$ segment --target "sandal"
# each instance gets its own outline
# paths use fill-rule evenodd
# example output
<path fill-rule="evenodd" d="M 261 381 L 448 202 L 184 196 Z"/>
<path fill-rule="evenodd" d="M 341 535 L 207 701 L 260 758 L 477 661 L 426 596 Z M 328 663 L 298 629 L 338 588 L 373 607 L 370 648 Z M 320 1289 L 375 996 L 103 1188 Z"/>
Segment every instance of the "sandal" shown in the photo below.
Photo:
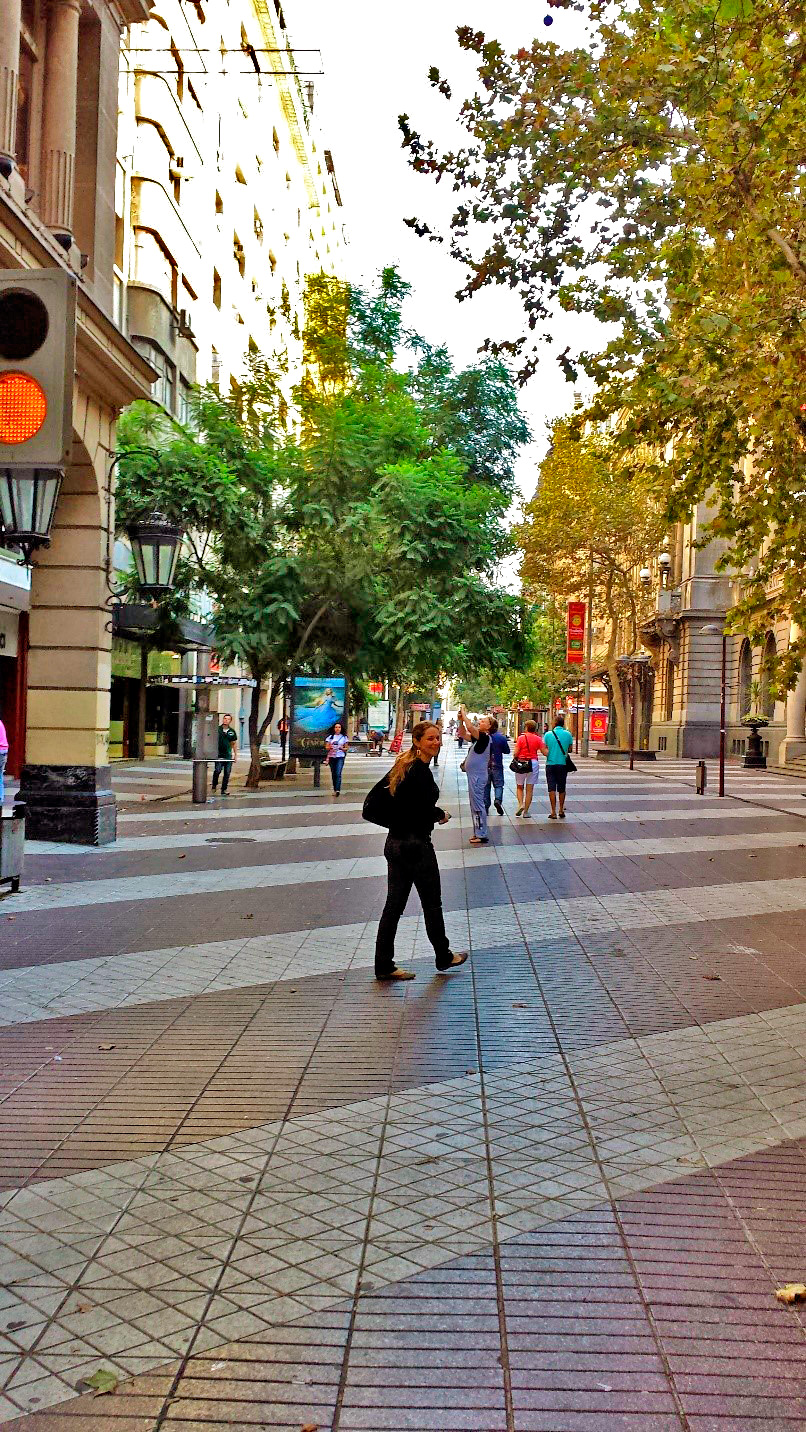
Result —
<path fill-rule="evenodd" d="M 441 974 L 447 973 L 450 969 L 458 967 L 462 965 L 468 960 L 469 951 L 452 953 L 451 962 L 448 966 L 437 965 L 437 972 Z"/>

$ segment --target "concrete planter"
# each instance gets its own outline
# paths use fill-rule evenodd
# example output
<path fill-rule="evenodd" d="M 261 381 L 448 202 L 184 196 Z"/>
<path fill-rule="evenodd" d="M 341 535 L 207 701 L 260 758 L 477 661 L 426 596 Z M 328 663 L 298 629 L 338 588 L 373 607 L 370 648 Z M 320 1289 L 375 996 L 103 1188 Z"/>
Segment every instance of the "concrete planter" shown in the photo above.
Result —
<path fill-rule="evenodd" d="M 12 892 L 16 893 L 19 889 L 23 869 L 25 834 L 25 806 L 16 803 L 11 814 L 0 815 L 0 884 L 8 883 Z"/>

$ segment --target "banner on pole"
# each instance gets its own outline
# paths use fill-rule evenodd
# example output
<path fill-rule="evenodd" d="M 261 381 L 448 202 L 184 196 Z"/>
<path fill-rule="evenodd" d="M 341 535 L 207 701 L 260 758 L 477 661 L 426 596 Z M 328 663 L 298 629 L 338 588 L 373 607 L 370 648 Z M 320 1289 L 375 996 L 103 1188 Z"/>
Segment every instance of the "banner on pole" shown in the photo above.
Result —
<path fill-rule="evenodd" d="M 581 601 L 572 601 L 567 603 L 567 648 L 566 659 L 569 664 L 584 664 L 586 603 Z"/>
<path fill-rule="evenodd" d="M 608 712 L 607 708 L 592 708 L 590 714 L 590 740 L 594 742 L 603 742 L 606 740 L 608 725 Z"/>
<path fill-rule="evenodd" d="M 307 757 L 322 760 L 326 757 L 326 737 L 331 733 L 336 722 L 340 722 L 345 735 L 347 728 L 347 683 L 345 676 L 308 676 L 294 675 L 291 684 L 291 706 L 289 752 L 291 756 Z"/>

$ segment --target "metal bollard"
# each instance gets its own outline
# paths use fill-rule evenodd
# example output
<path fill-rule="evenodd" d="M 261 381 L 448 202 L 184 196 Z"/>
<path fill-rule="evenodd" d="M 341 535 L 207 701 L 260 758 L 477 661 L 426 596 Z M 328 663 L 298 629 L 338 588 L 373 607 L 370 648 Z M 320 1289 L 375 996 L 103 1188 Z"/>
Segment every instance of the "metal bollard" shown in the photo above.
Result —
<path fill-rule="evenodd" d="M 695 781 L 695 787 L 697 795 L 704 795 L 707 782 L 707 769 L 706 764 L 702 759 L 696 764 Z"/>

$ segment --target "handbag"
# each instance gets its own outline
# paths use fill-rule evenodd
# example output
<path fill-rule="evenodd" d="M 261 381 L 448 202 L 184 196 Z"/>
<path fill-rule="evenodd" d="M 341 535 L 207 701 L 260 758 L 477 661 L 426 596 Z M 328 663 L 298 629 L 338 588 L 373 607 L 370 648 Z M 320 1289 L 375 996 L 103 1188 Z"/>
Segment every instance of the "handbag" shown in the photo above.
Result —
<path fill-rule="evenodd" d="M 517 774 L 525 775 L 531 773 L 533 769 L 532 759 L 519 758 L 516 754 L 510 763 L 510 770 Z M 527 742 L 527 750 L 528 748 L 528 740 Z"/>
<path fill-rule="evenodd" d="M 570 753 L 566 755 L 566 770 L 569 772 L 576 772 L 578 768 L 572 759 Z"/>
<path fill-rule="evenodd" d="M 389 790 L 388 773 L 369 791 L 363 803 L 362 814 L 364 820 L 387 829 L 391 826 L 393 796 Z"/>

